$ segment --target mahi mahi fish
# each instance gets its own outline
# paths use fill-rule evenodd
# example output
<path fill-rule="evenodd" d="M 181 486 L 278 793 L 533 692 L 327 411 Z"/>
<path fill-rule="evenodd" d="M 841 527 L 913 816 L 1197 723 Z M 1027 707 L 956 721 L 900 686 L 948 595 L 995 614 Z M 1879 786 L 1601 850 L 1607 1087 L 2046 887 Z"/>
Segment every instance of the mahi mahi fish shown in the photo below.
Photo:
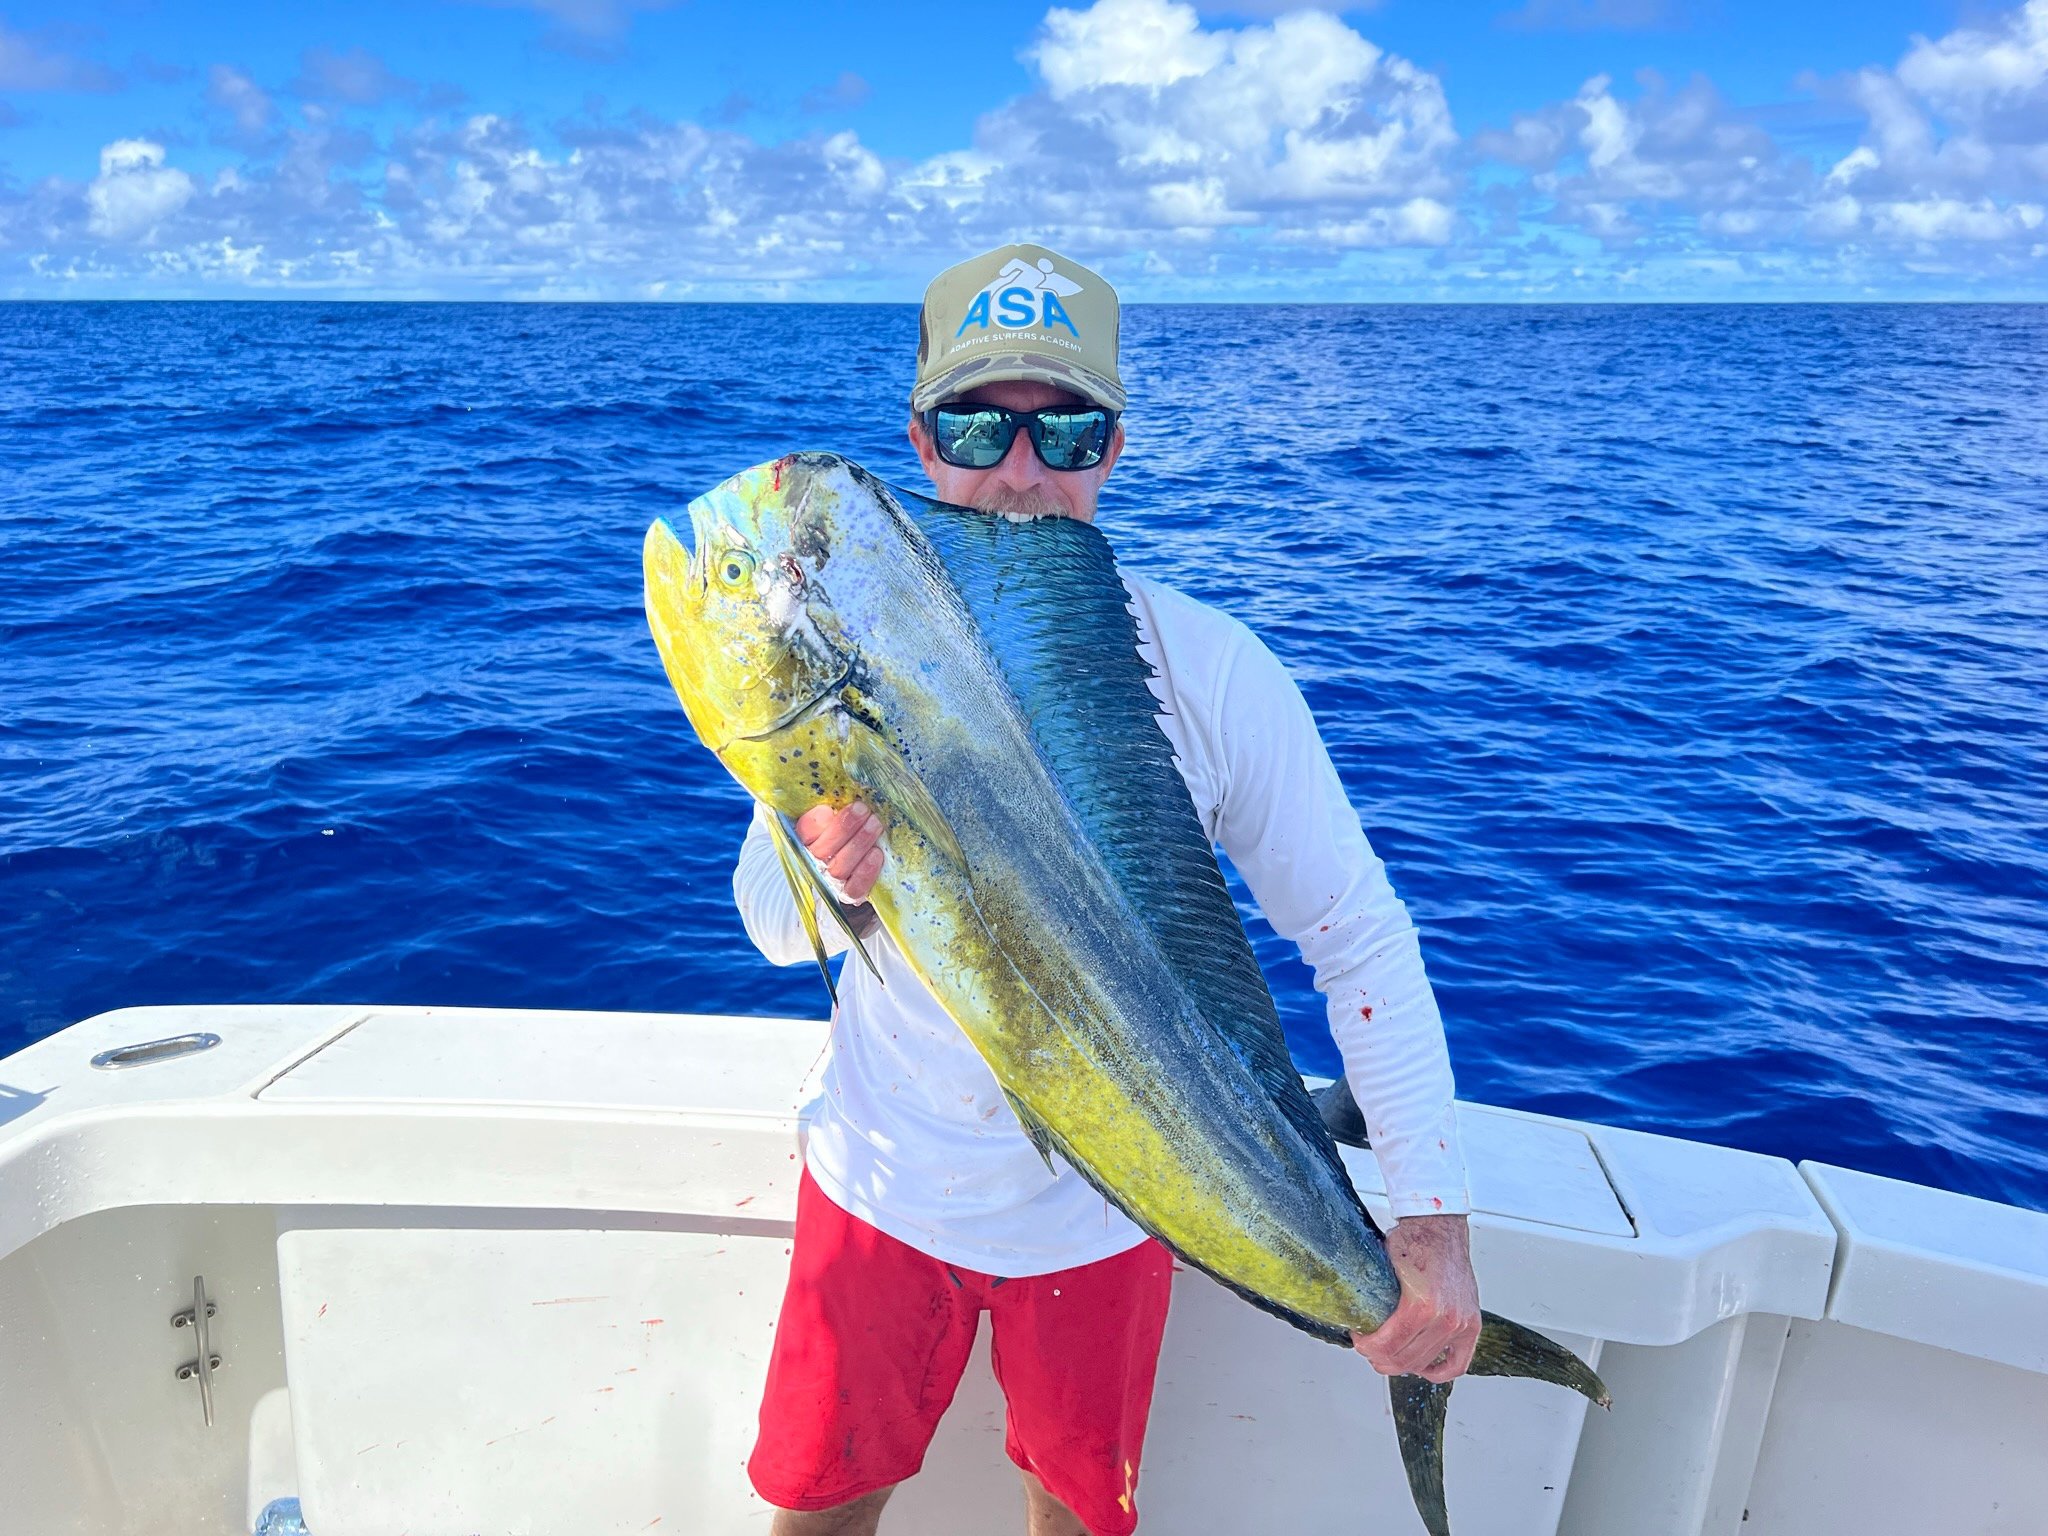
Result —
<path fill-rule="evenodd" d="M 957 508 L 892 488 L 836 455 L 792 455 L 739 474 L 688 505 L 694 548 L 658 519 L 644 541 L 646 613 L 667 672 L 700 739 L 770 814 L 779 856 L 823 969 L 822 921 L 838 921 L 859 951 L 853 924 L 794 835 L 794 819 L 815 805 L 865 801 L 883 825 L 884 868 L 868 899 L 884 930 L 987 1063 L 1048 1166 L 1056 1153 L 1177 1257 L 1301 1329 L 1338 1345 L 1385 1322 L 1399 1299 L 1399 1279 L 1287 1051 L 1270 995 L 1160 726 L 1126 593 L 1100 530 L 1071 518 L 1021 518 Z M 1415 1502 L 1432 1536 L 1447 1536 L 1441 1442 L 1449 1385 L 1391 1377 L 1397 1435 Z M 1486 1314 L 1471 1373 L 1538 1377 L 1608 1402 L 1598 1377 L 1566 1349 L 1520 1325 Z"/>

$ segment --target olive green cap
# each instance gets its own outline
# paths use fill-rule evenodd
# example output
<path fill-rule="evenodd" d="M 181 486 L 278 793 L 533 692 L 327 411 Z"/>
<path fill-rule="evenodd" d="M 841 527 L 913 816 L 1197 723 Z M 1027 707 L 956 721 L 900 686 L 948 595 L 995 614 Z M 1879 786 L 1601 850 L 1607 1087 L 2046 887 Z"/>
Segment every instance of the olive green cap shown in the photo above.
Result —
<path fill-rule="evenodd" d="M 985 384 L 1010 380 L 1037 380 L 1079 394 L 1113 411 L 1123 410 L 1126 396 L 1117 371 L 1119 304 L 1114 290 L 1101 276 L 1040 245 L 1007 245 L 943 271 L 927 288 L 921 312 L 917 376 L 911 397 L 912 411 L 921 412 Z"/>

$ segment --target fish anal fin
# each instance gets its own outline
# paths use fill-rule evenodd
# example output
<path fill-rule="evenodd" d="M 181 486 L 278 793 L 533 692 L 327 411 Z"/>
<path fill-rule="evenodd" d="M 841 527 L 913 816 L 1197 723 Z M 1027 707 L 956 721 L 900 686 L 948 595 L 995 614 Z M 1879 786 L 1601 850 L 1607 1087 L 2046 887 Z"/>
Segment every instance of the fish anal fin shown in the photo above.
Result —
<path fill-rule="evenodd" d="M 1053 1162 L 1054 1137 L 1048 1126 L 1024 1102 L 1008 1089 L 1003 1088 L 1005 1097 L 1028 1137 L 1045 1162 L 1048 1172 L 1056 1175 L 1058 1171 Z"/>
<path fill-rule="evenodd" d="M 1169 1237 L 1154 1233 L 1181 1264 L 1204 1274 L 1251 1305 L 1327 1343 L 1349 1348 L 1352 1336 L 1346 1328 L 1310 1318 L 1218 1271 L 1198 1256 L 1179 1247 Z M 1005 1087 L 1004 1094 L 1030 1140 L 1056 1174 L 1051 1155 L 1055 1152 L 1111 1205 L 1142 1227 L 1146 1226 L 1089 1161 Z"/>

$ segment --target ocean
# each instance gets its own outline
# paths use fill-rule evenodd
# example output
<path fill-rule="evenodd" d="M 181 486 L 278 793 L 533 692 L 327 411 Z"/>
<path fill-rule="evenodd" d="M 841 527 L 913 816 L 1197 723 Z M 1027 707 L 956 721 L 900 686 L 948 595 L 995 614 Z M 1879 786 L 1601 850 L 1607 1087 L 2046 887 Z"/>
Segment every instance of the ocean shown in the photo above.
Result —
<path fill-rule="evenodd" d="M 1136 307 L 1124 316 L 1129 441 L 1100 516 L 1122 560 L 1245 619 L 1299 678 L 1363 823 L 1421 931 L 1463 1097 L 1849 1166 L 2048 1210 L 2048 308 L 1991 306 Z M 0 1055 L 97 1011 L 150 1002 L 319 1001 L 822 1014 L 816 971 L 772 968 L 747 943 L 729 897 L 746 798 L 694 741 L 640 616 L 639 540 L 647 524 L 735 470 L 795 448 L 832 449 L 918 487 L 902 428 L 917 325 L 915 307 L 303 304 L 0 304 Z M 1329 1072 L 1336 1061 L 1306 969 L 1245 905 L 1299 1062 Z"/>

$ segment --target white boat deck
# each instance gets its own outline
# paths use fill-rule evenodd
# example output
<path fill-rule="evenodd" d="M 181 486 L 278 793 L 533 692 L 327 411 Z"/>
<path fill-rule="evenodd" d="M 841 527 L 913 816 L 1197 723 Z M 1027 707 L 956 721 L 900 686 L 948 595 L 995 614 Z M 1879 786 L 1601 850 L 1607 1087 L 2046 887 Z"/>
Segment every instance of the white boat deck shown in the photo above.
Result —
<path fill-rule="evenodd" d="M 806 1084 L 825 1040 L 818 1021 L 358 1007 L 131 1009 L 84 1022 L 0 1062 L 0 1409 L 0 1532 L 248 1532 L 273 1500 L 298 1498 L 313 1536 L 765 1530 L 769 1517 L 742 1474 L 787 1254 Z M 1453 1397 L 1446 1476 L 1457 1536 L 1865 1536 L 2048 1532 L 2048 1217 L 1837 1169 L 1480 1106 L 1460 1106 L 1476 1194 L 1475 1258 L 1488 1306 L 1553 1333 L 1597 1361 L 1617 1400 L 1611 1415 L 1535 1382 L 1473 1380 Z M 1140 1497 L 1147 1531 L 1217 1533 L 1420 1531 L 1399 1475 L 1382 1388 L 1363 1363 L 1269 1319 L 1193 1273 L 1178 1278 Z M 993 1381 L 973 1369 L 921 1475 L 892 1504 L 884 1530 L 972 1536 L 1021 1528 Z M 190 1331 L 168 1326 L 202 1274 L 212 1302 L 214 1424 L 176 1368 L 196 1355 Z M 191 1031 L 219 1035 L 215 1047 L 119 1071 L 88 1066 L 96 1052 Z M 1346 1154 L 1361 1192 L 1385 1219 L 1371 1157 Z"/>

